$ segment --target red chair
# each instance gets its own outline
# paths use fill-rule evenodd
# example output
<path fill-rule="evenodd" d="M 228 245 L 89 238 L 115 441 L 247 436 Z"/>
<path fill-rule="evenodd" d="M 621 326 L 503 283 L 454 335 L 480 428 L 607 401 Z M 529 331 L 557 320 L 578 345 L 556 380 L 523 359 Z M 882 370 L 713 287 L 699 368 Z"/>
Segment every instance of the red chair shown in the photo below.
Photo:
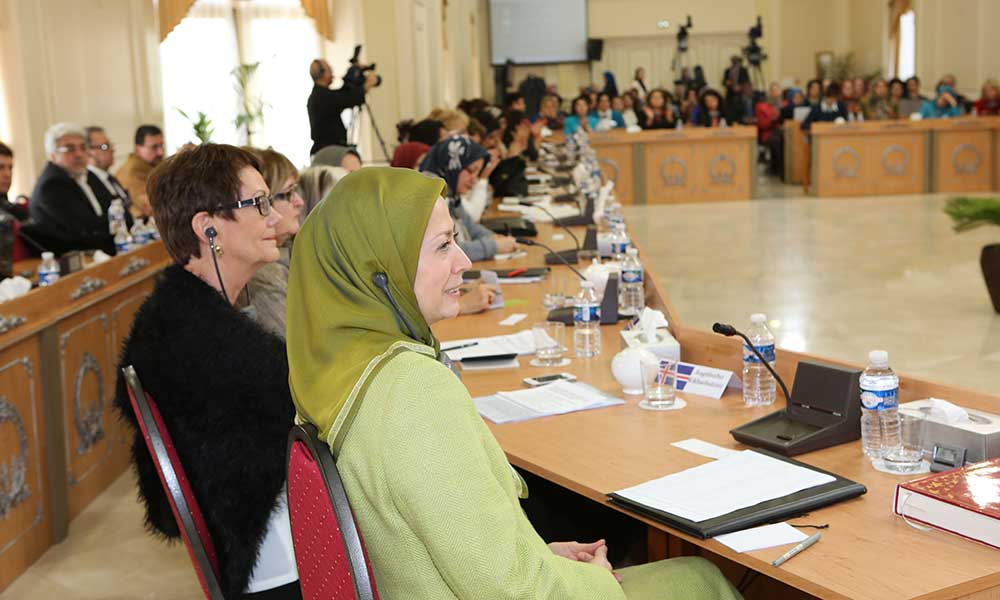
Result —
<path fill-rule="evenodd" d="M 144 391 L 133 367 L 129 365 L 122 369 L 131 403 L 148 448 L 156 466 L 161 482 L 167 494 L 175 519 L 180 526 L 181 533 L 204 593 L 209 600 L 224 600 L 219 580 L 219 570 L 216 550 L 207 529 L 205 521 L 176 452 L 172 440 L 155 403 L 150 395 Z"/>
<path fill-rule="evenodd" d="M 288 504 L 293 542 L 302 593 L 305 600 L 377 600 L 378 596 L 370 563 L 341 479 L 328 446 L 319 439 L 317 429 L 311 425 L 300 425 L 290 431 L 288 445 Z"/>

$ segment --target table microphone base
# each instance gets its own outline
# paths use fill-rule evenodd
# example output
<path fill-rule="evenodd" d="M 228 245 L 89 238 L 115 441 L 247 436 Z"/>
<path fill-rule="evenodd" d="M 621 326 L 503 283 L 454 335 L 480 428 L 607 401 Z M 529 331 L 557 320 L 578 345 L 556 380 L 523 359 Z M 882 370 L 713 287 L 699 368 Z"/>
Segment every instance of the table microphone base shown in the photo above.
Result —
<path fill-rule="evenodd" d="M 548 253 L 545 256 L 545 264 L 564 264 L 564 262 L 571 264 L 577 264 L 578 260 L 577 249 L 561 251 L 557 254 L 562 257 L 562 261 L 556 254 Z"/>

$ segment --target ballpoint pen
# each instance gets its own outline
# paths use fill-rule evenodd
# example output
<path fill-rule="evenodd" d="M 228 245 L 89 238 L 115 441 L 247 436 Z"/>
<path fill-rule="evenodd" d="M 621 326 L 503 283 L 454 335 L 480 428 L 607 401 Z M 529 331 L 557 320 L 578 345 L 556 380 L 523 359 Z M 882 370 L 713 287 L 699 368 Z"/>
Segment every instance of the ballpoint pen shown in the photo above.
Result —
<path fill-rule="evenodd" d="M 816 543 L 821 537 L 821 533 L 816 533 L 792 548 L 784 554 L 772 562 L 772 566 L 777 567 L 781 565 L 790 559 Z"/>
<path fill-rule="evenodd" d="M 445 352 L 462 349 L 478 345 L 479 344 L 478 340 L 473 342 L 471 342 L 451 347 L 447 348 L 442 348 L 440 351 Z"/>

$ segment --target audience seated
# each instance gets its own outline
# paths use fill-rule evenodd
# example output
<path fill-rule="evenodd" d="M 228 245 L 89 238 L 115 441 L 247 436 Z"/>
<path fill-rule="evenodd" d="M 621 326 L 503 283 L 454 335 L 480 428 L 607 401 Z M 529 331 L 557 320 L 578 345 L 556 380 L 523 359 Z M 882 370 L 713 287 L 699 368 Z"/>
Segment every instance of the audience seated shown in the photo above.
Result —
<path fill-rule="evenodd" d="M 505 114 L 512 111 L 518 111 L 523 113 L 527 110 L 525 98 L 523 94 L 516 92 L 511 92 L 506 94 L 503 106 L 503 111 Z"/>
<path fill-rule="evenodd" d="M 980 99 L 975 102 L 974 107 L 976 115 L 981 116 L 995 116 L 1000 114 L 1000 84 L 996 79 L 990 78 L 985 81 L 982 87 Z"/>
<path fill-rule="evenodd" d="M 534 123 L 541 121 L 545 127 L 554 132 L 562 130 L 564 126 L 564 119 L 560 109 L 561 100 L 556 94 L 545 94 L 541 100 L 539 114 L 531 121 Z"/>
<path fill-rule="evenodd" d="M 695 125 L 705 127 L 719 127 L 725 119 L 722 110 L 723 99 L 721 95 L 713 89 L 707 88 L 701 92 L 699 105 L 696 108 L 693 119 Z"/>
<path fill-rule="evenodd" d="M 456 136 L 440 142 L 431 148 L 421 165 L 420 170 L 443 178 L 447 184 L 447 196 L 451 214 L 454 219 L 458 233 L 457 243 L 472 261 L 489 260 L 499 253 L 509 253 L 517 249 L 517 244 L 513 237 L 496 235 L 485 227 L 475 222 L 462 206 L 461 197 L 472 190 L 490 159 L 489 153 L 480 146 L 460 136 Z"/>
<path fill-rule="evenodd" d="M 906 84 L 901 79 L 894 77 L 889 82 L 889 97 L 891 102 L 898 108 L 900 100 L 906 97 Z M 900 117 L 906 116 L 897 114 Z"/>
<path fill-rule="evenodd" d="M 925 101 L 930 99 L 920 93 L 920 78 L 913 76 L 905 81 L 906 89 L 906 98 Z"/>
<path fill-rule="evenodd" d="M 121 183 L 108 171 L 114 162 L 114 146 L 110 141 L 102 127 L 93 125 L 85 128 L 88 151 L 88 170 L 98 177 L 102 185 L 95 187 L 94 191 L 99 197 L 103 195 L 107 198 L 100 198 L 101 202 L 109 204 L 114 200 L 121 200 L 126 209 L 130 208 L 131 199 Z M 131 213 L 127 213 L 128 226 L 131 227 Z"/>
<path fill-rule="evenodd" d="M 245 598 L 266 590 L 269 598 L 301 598 L 285 497 L 287 435 L 295 416 L 288 389 L 286 345 L 233 305 L 257 269 L 280 258 L 274 237 L 282 214 L 270 208 L 269 193 L 254 156 L 230 145 L 204 144 L 171 157 L 149 177 L 149 200 L 165 245 L 175 264 L 163 271 L 154 290 L 139 309 L 121 355 L 121 366 L 133 364 L 146 390 L 156 402 L 204 517 L 218 556 L 221 585 L 226 598 Z M 119 415 L 133 427 L 132 456 L 149 531 L 174 540 L 181 535 L 130 404 L 123 377 L 119 374 L 115 404 Z"/>
<path fill-rule="evenodd" d="M 616 128 L 625 128 L 625 123 L 622 114 L 617 110 L 612 107 L 612 97 L 608 92 L 603 92 L 599 94 L 597 107 L 593 114 L 598 120 L 596 131 L 605 131 Z"/>
<path fill-rule="evenodd" d="M 127 160 L 116 172 L 115 176 L 125 188 L 131 200 L 130 211 L 133 216 L 145 218 L 152 214 L 146 192 L 146 186 L 147 180 L 154 167 L 164 159 L 164 142 L 162 130 L 155 125 L 143 125 L 136 129 L 134 144 L 134 152 L 128 156 Z"/>
<path fill-rule="evenodd" d="M 505 154 L 506 150 L 503 144 L 503 136 L 504 130 L 499 121 L 489 110 L 476 112 L 473 116 L 484 128 L 484 132 L 481 142 L 477 142 L 487 150 L 494 151 L 499 155 Z"/>
<path fill-rule="evenodd" d="M 13 151 L 7 145 L 0 142 L 0 210 L 9 214 L 17 220 L 22 221 L 28 218 L 28 205 L 11 200 L 8 196 L 12 182 L 13 166 Z"/>
<path fill-rule="evenodd" d="M 612 109 L 618 112 L 622 117 L 622 121 L 625 127 L 638 127 L 638 118 L 634 110 L 634 106 L 631 94 L 626 93 L 624 95 L 612 98 L 611 105 Z"/>
<path fill-rule="evenodd" d="M 782 104 L 781 111 L 781 121 L 793 120 L 795 115 L 795 108 L 810 106 L 803 91 L 798 88 L 788 88 L 784 94 L 785 99 Z"/>
<path fill-rule="evenodd" d="M 839 100 L 841 93 L 840 85 L 836 82 L 831 82 L 824 90 L 824 95 L 823 99 L 819 105 L 812 108 L 809 114 L 801 125 L 801 129 L 806 132 L 810 131 L 812 122 L 833 122 L 839 119 L 847 120 L 847 110 L 843 102 Z"/>
<path fill-rule="evenodd" d="M 260 171 L 271 194 L 271 208 L 283 217 L 275 226 L 275 238 L 279 253 L 278 260 L 261 266 L 247 284 L 247 296 L 258 323 L 266 330 L 283 339 L 285 335 L 286 302 L 288 273 L 293 236 L 298 232 L 304 203 L 298 188 L 298 171 L 288 158 L 272 149 L 243 148 L 259 159 Z"/>
<path fill-rule="evenodd" d="M 73 250 L 99 249 L 114 255 L 115 249 L 107 215 L 109 203 L 104 203 L 94 190 L 103 185 L 97 177 L 87 169 L 86 135 L 81 126 L 66 122 L 53 124 L 46 132 L 44 142 L 49 161 L 36 182 L 30 201 L 29 214 L 36 224 L 31 235 L 41 246 L 58 254 Z"/>
<path fill-rule="evenodd" d="M 470 261 L 456 245 L 443 183 L 405 171 L 374 168 L 355 173 L 344 180 L 302 229 L 290 281 L 288 335 L 290 383 L 299 416 L 315 424 L 337 458 L 339 470 L 369 554 L 380 595 L 387 598 L 519 598 L 536 597 L 615 600 L 670 597 L 726 600 L 740 597 L 730 583 L 707 560 L 687 557 L 613 571 L 603 540 L 591 543 L 560 542 L 546 545 L 524 515 L 518 500 L 529 492 L 478 413 L 460 379 L 437 359 L 440 349 L 430 326 L 459 313 L 457 290 Z M 392 299 L 370 282 L 377 271 L 385 274 Z"/>
<path fill-rule="evenodd" d="M 861 105 L 863 115 L 865 120 L 883 120 L 894 119 L 898 117 L 898 103 L 890 97 L 888 85 L 884 79 L 879 78 L 874 81 L 870 94 L 862 100 Z"/>
<path fill-rule="evenodd" d="M 516 157 L 521 157 L 527 161 L 536 161 L 539 157 L 531 124 L 524 113 L 517 111 L 512 111 L 507 114 L 507 125 L 503 133 L 502 140 L 506 149 L 504 156 L 505 159 Z"/>
<path fill-rule="evenodd" d="M 649 91 L 643 109 L 636 114 L 639 126 L 644 129 L 674 129 L 680 121 L 668 93 L 660 87 Z"/>
<path fill-rule="evenodd" d="M 782 94 L 781 87 L 776 83 L 770 83 L 767 96 L 756 103 L 754 107 L 755 122 L 758 130 L 758 143 L 769 150 L 769 174 L 776 176 L 780 175 L 783 162 L 782 151 L 783 147 L 781 129 L 781 116 Z"/>
<path fill-rule="evenodd" d="M 439 121 L 443 123 L 445 130 L 445 138 L 457 135 L 465 135 L 469 117 L 462 111 L 444 108 L 435 108 L 431 112 L 424 120 L 430 120 Z"/>
<path fill-rule="evenodd" d="M 571 105 L 572 113 L 564 121 L 564 133 L 569 136 L 581 129 L 588 132 L 596 131 L 597 117 L 591 114 L 589 99 L 587 95 L 581 95 L 574 99 Z"/>
<path fill-rule="evenodd" d="M 811 106 L 818 106 L 822 100 L 824 87 L 822 82 L 817 79 L 812 79 L 807 83 L 805 97 L 806 102 Z"/>
<path fill-rule="evenodd" d="M 642 67 L 637 67 L 634 72 L 633 82 L 630 85 L 630 90 L 634 91 L 637 96 L 645 98 L 644 97 L 650 92 L 645 82 L 645 69 Z"/>
<path fill-rule="evenodd" d="M 349 172 L 341 167 L 333 167 L 322 165 L 308 167 L 302 171 L 299 178 L 298 189 L 304 204 L 299 216 L 300 223 L 304 223 L 310 212 L 328 195 L 330 191 Z"/>
<path fill-rule="evenodd" d="M 334 145 L 328 145 L 323 148 L 313 155 L 311 164 L 314 166 L 319 165 L 334 166 L 343 168 L 349 172 L 352 172 L 361 168 L 362 164 L 360 155 L 354 147 Z"/>
<path fill-rule="evenodd" d="M 961 116 L 962 110 L 961 105 L 953 88 L 947 85 L 942 85 L 937 88 L 937 94 L 934 100 L 924 100 L 921 105 L 920 114 L 922 118 L 948 118 Z"/>

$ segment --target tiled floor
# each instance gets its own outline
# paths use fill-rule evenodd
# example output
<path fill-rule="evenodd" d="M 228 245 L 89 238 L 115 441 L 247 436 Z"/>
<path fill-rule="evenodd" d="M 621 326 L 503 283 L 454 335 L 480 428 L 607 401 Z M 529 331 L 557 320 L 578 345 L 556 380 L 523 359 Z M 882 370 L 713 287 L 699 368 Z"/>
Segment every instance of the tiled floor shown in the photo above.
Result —
<path fill-rule="evenodd" d="M 184 546 L 180 543 L 168 545 L 146 533 L 142 525 L 143 512 L 136 498 L 135 480 L 130 470 L 121 477 L 78 516 L 71 524 L 67 540 L 50 548 L 33 566 L 0 594 L 0 600 L 125 600 L 146 599 L 169 600 L 194 600 L 204 598 Z"/>
<path fill-rule="evenodd" d="M 941 211 L 948 195 L 925 195 L 823 199 L 799 196 L 741 202 L 626 207 L 629 232 L 645 250 L 644 262 L 653 267 L 683 322 L 709 331 L 716 320 L 746 326 L 752 312 L 765 312 L 771 320 L 779 347 L 864 363 L 870 349 L 887 349 L 893 367 L 904 374 L 1000 394 L 1000 316 L 993 311 L 979 265 L 980 249 L 986 244 L 1000 242 L 1000 230 L 986 227 L 959 234 L 952 232 L 950 219 Z"/>

